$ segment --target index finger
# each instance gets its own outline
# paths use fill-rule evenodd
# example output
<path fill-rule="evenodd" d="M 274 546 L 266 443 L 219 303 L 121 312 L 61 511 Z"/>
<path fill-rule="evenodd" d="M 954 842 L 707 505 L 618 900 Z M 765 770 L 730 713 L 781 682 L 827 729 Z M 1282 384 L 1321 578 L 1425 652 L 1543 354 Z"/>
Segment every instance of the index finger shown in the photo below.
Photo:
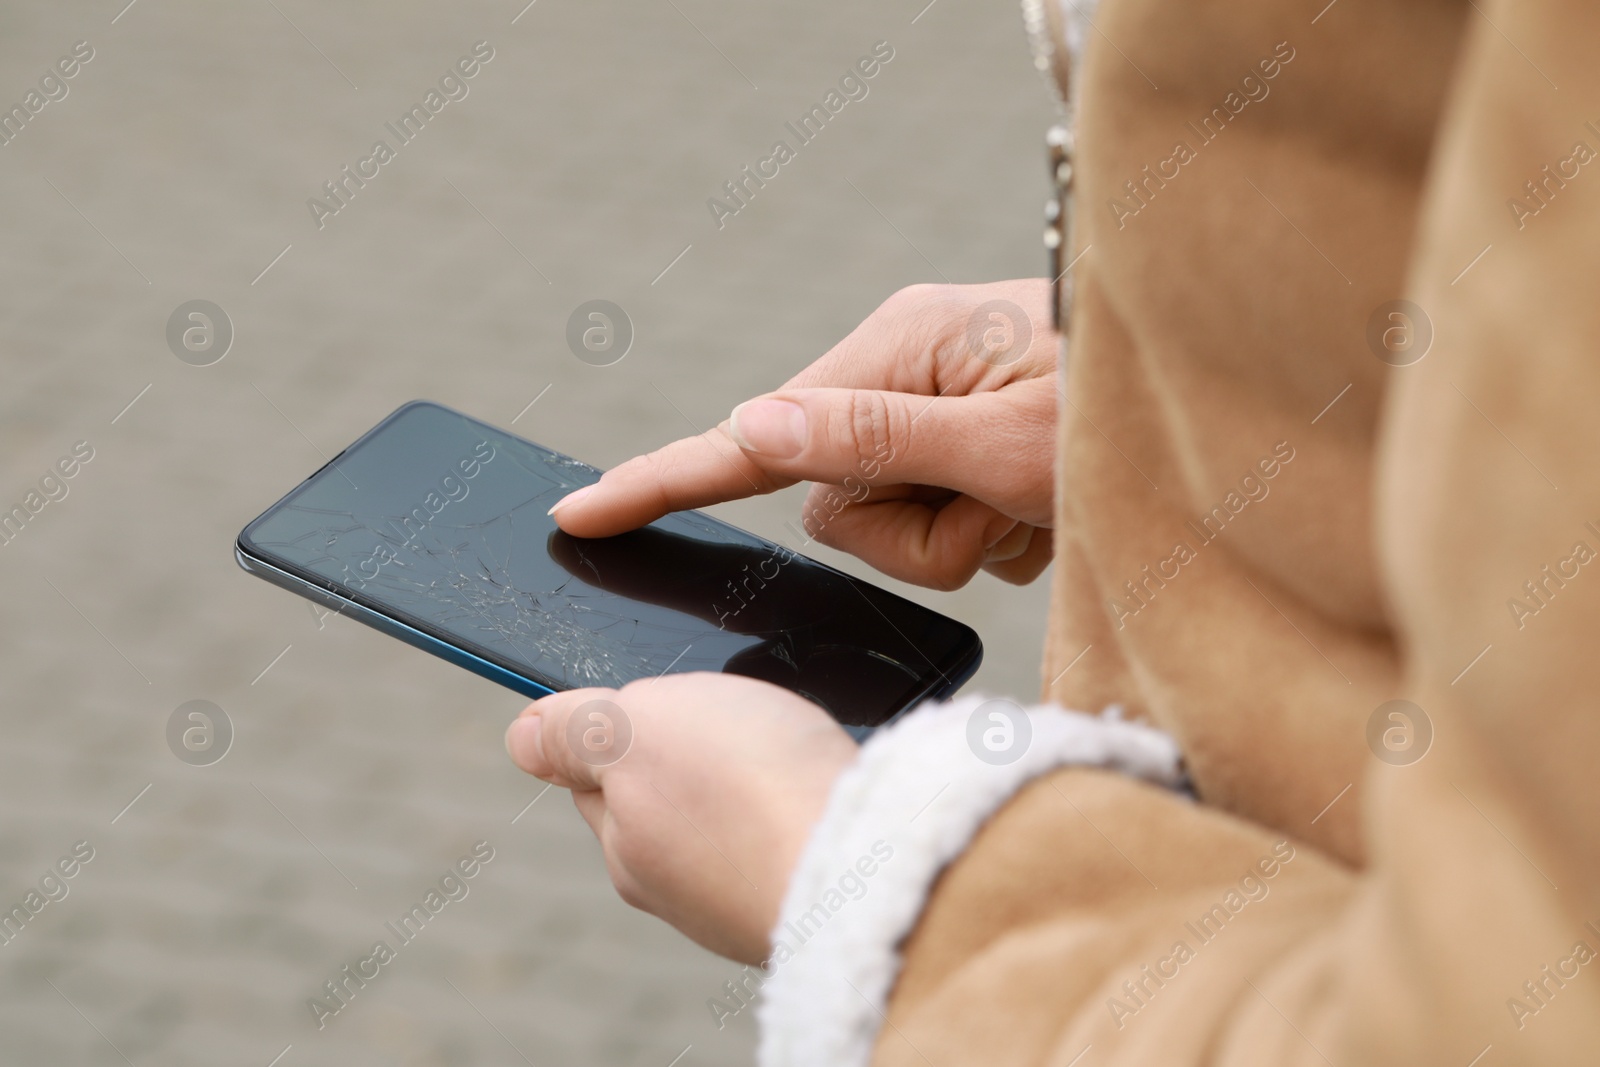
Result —
<path fill-rule="evenodd" d="M 797 478 L 763 470 L 732 440 L 725 422 L 696 437 L 686 438 L 629 461 L 606 473 L 598 483 L 563 497 L 550 512 L 563 532 L 582 537 L 610 536 L 643 526 L 673 511 L 691 509 L 775 491 L 796 483 Z M 822 356 L 790 379 L 782 389 L 827 387 L 895 390 L 929 394 L 940 391 L 934 380 L 937 343 L 951 308 L 968 300 L 945 287 L 929 286 L 902 289 Z"/>
<path fill-rule="evenodd" d="M 795 479 L 772 474 L 754 463 L 720 426 L 698 436 L 681 439 L 651 453 L 636 457 L 605 473 L 599 481 L 559 500 L 551 512 L 561 530 L 578 537 L 609 536 L 641 527 L 669 513 L 776 491 L 795 483 Z M 581 500 L 583 507 L 568 507 Z"/>

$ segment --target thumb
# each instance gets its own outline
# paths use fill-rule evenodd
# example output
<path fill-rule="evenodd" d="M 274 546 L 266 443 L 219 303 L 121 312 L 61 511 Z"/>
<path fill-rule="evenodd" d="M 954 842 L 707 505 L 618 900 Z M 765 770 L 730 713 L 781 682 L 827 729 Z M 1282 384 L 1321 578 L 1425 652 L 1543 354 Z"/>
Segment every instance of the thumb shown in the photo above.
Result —
<path fill-rule="evenodd" d="M 969 495 L 1019 519 L 1049 521 L 1047 516 L 1016 515 L 1013 509 L 1050 472 L 1050 454 L 1033 455 L 1026 442 L 1040 439 L 1032 424 L 1035 419 L 1048 426 L 1053 419 L 1055 398 L 1050 381 L 1020 382 L 1004 391 L 962 396 L 929 396 L 865 389 L 819 388 L 786 389 L 746 401 L 731 412 L 726 432 L 754 464 L 779 477 L 853 487 L 848 481 L 932 485 Z"/>
<path fill-rule="evenodd" d="M 632 743 L 633 725 L 627 713 L 616 701 L 617 691 L 607 689 L 576 689 L 555 694 L 530 704 L 506 731 L 506 747 L 514 762 L 527 773 L 573 791 L 601 789 L 606 770 L 626 754 Z"/>

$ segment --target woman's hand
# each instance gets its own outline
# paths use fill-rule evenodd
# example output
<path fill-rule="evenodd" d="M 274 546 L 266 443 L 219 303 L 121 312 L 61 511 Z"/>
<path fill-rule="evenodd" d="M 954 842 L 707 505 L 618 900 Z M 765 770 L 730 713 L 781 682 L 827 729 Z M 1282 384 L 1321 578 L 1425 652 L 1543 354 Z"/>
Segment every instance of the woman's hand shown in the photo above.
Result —
<path fill-rule="evenodd" d="M 1049 282 L 1035 279 L 969 286 L 917 285 L 896 293 L 832 350 L 779 390 L 743 403 L 717 428 L 629 461 L 559 502 L 553 512 L 561 529 L 580 537 L 606 536 L 641 526 L 667 513 L 778 490 L 802 480 L 813 481 L 803 520 L 810 537 L 855 555 L 891 577 L 940 589 L 959 588 L 980 568 L 1019 585 L 1037 578 L 1050 561 L 1054 458 L 1056 336 L 1050 328 Z"/>
<path fill-rule="evenodd" d="M 571 790 L 576 806 L 600 841 L 611 878 L 623 901 L 662 918 L 710 950 L 750 964 L 764 960 L 791 873 L 839 773 L 855 759 L 858 747 L 823 709 L 778 686 L 733 675 L 690 672 L 631 683 L 621 689 L 576 689 L 532 703 L 508 729 L 505 742 L 514 762 L 526 772 Z"/>

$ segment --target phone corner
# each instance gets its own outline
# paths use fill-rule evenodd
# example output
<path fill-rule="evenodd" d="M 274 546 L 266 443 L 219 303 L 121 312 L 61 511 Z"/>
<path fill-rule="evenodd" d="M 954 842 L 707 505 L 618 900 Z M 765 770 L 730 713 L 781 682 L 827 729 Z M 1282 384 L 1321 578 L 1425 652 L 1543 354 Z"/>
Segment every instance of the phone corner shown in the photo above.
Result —
<path fill-rule="evenodd" d="M 413 411 L 426 409 L 456 415 L 461 413 L 439 402 L 425 398 L 416 398 L 402 403 L 380 422 L 380 426 L 395 420 Z"/>
<path fill-rule="evenodd" d="M 962 624 L 971 638 L 961 658 L 948 674 L 949 681 L 939 699 L 947 699 L 952 696 L 973 678 L 981 666 L 984 658 L 984 647 L 980 636 L 972 628 Z"/>
<path fill-rule="evenodd" d="M 254 573 L 256 569 L 254 558 L 247 548 L 243 532 L 240 533 L 233 546 L 233 553 L 235 561 L 243 571 Z"/>

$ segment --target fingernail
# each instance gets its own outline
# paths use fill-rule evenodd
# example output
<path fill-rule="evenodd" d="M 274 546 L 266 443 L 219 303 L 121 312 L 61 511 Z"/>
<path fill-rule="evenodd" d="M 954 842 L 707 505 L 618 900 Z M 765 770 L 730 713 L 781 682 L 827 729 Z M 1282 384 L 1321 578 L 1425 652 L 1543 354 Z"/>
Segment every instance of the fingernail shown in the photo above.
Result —
<path fill-rule="evenodd" d="M 549 509 L 546 515 L 554 515 L 556 511 L 580 500 L 593 491 L 595 485 L 590 485 L 581 488 L 565 496 Z"/>
<path fill-rule="evenodd" d="M 505 742 L 508 753 L 518 767 L 529 773 L 534 773 L 534 768 L 543 766 L 542 737 L 542 725 L 539 715 L 525 715 L 513 721 L 505 734 Z"/>
<path fill-rule="evenodd" d="M 754 399 L 738 405 L 729 416 L 729 434 L 742 449 L 780 458 L 794 458 L 805 448 L 807 427 L 804 409 L 794 402 L 772 399 Z"/>

